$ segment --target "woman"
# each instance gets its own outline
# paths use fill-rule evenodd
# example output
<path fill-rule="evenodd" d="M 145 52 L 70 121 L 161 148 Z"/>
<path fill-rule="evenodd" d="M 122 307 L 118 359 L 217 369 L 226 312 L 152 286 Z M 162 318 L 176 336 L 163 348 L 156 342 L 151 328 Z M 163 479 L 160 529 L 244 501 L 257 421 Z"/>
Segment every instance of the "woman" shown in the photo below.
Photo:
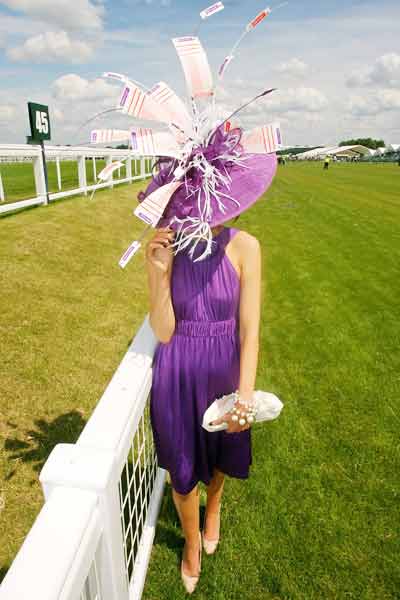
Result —
<path fill-rule="evenodd" d="M 172 247 L 176 233 L 169 227 L 159 228 L 145 249 L 150 296 L 150 323 L 159 342 L 154 359 L 150 413 L 159 466 L 169 470 L 172 486 L 172 495 L 181 523 L 185 539 L 181 571 L 182 580 L 188 593 L 193 591 L 199 578 L 201 566 L 201 538 L 199 530 L 199 480 L 207 485 L 207 501 L 203 534 L 203 547 L 208 554 L 214 553 L 219 537 L 221 499 L 226 475 L 243 479 L 248 478 L 252 461 L 250 424 L 241 425 L 228 413 L 216 422 L 227 421 L 227 430 L 211 433 L 202 428 L 202 418 L 206 409 L 217 397 L 238 390 L 240 397 L 237 406 L 245 411 L 245 402 L 251 401 L 254 390 L 258 358 L 261 278 L 261 254 L 259 241 L 250 234 L 232 227 L 219 225 L 212 228 L 212 248 L 210 254 L 196 263 L 185 249 L 174 255 Z M 200 255 L 205 242 L 199 241 L 196 250 Z"/>

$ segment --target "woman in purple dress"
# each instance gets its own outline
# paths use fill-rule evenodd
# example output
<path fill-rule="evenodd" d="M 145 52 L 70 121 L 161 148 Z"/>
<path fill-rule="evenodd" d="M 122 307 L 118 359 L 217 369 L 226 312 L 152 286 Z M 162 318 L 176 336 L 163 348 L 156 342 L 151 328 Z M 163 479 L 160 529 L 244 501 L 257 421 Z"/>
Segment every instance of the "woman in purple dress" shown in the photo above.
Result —
<path fill-rule="evenodd" d="M 211 254 L 196 264 L 184 250 L 174 256 L 171 246 L 175 233 L 169 228 L 159 229 L 147 245 L 147 265 L 150 295 L 150 322 L 159 341 L 154 360 L 150 414 L 159 465 L 169 471 L 174 502 L 180 519 L 186 542 L 183 555 L 182 576 L 189 592 L 190 583 L 197 583 L 200 568 L 199 511 L 199 480 L 207 485 L 207 501 L 203 534 L 204 549 L 210 553 L 214 551 L 219 537 L 220 509 L 225 475 L 246 480 L 252 462 L 250 425 L 240 425 L 226 415 L 228 429 L 217 432 L 208 432 L 202 426 L 203 413 L 217 397 L 238 390 L 242 400 L 250 399 L 254 391 L 258 354 L 258 341 L 260 314 L 261 254 L 259 241 L 250 234 L 231 227 L 220 226 L 212 228 L 213 240 Z M 199 242 L 196 251 L 201 252 L 203 242 Z"/>
<path fill-rule="evenodd" d="M 240 128 L 228 129 L 222 124 L 212 129 L 187 140 L 178 158 L 164 157 L 158 161 L 159 169 L 144 192 L 139 193 L 139 215 L 145 220 L 158 226 L 156 232 L 145 248 L 150 300 L 149 314 L 150 323 L 159 342 L 155 351 L 150 406 L 150 416 L 158 463 L 170 473 L 173 499 L 181 522 L 185 540 L 181 570 L 182 579 L 188 593 L 194 590 L 200 576 L 202 547 L 209 555 L 215 551 L 219 538 L 221 501 L 225 476 L 247 479 L 252 462 L 251 427 L 254 417 L 251 413 L 258 359 L 261 294 L 261 253 L 259 241 L 248 233 L 225 225 L 259 200 L 270 185 L 277 169 L 277 155 L 265 149 L 265 139 L 257 135 L 251 143 L 257 152 L 248 152 L 241 142 L 243 133 Z M 240 414 L 227 413 L 213 423 L 226 422 L 226 429 L 210 432 L 202 426 L 204 413 L 215 399 L 236 392 L 235 408 Z M 204 528 L 201 536 L 199 518 L 199 481 L 208 486 Z"/>

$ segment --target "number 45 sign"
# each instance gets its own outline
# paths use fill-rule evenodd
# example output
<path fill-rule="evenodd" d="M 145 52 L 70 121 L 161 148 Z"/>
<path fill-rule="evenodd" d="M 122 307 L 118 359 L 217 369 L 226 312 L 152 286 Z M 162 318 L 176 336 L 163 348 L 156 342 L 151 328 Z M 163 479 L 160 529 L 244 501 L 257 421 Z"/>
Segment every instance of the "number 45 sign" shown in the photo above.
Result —
<path fill-rule="evenodd" d="M 33 143 L 51 139 L 51 131 L 50 126 L 49 111 L 47 106 L 30 102 L 28 106 L 31 134 L 30 142 Z"/>

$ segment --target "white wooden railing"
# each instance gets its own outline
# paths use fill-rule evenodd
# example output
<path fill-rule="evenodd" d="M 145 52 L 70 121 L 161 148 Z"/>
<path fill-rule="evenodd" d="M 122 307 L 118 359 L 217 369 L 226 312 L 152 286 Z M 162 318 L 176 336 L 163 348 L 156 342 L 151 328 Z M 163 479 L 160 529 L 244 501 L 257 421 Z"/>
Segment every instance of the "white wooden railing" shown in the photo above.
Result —
<path fill-rule="evenodd" d="M 44 505 L 26 538 L 0 588 L 0 600 L 136 600 L 141 598 L 167 471 L 158 467 L 149 420 L 149 394 L 151 386 L 152 364 L 156 341 L 147 317 L 75 444 L 58 444 L 51 453 L 40 474 L 45 500 Z"/>
<path fill-rule="evenodd" d="M 107 165 L 114 161 L 128 156 L 130 151 L 108 148 L 57 146 L 46 146 L 46 157 L 48 161 L 56 163 L 57 182 L 58 192 L 49 194 L 49 202 L 70 196 L 81 194 L 86 194 L 91 191 L 113 186 L 119 184 L 128 183 L 149 177 L 155 160 L 154 157 L 139 157 L 132 152 L 126 162 L 125 178 L 118 177 L 106 182 L 99 182 L 89 185 L 87 181 L 86 159 L 92 159 L 94 182 L 97 176 L 96 167 L 96 159 L 104 158 Z M 47 200 L 44 167 L 40 147 L 32 145 L 26 145 L 0 144 L 0 214 L 31 206 L 47 204 Z M 33 171 L 36 193 L 35 197 L 1 205 L 7 200 L 7 187 L 1 177 L 1 162 L 27 162 L 33 162 Z M 74 189 L 62 190 L 62 161 L 76 161 L 78 169 L 78 187 Z M 138 159 L 140 167 L 136 168 Z"/>

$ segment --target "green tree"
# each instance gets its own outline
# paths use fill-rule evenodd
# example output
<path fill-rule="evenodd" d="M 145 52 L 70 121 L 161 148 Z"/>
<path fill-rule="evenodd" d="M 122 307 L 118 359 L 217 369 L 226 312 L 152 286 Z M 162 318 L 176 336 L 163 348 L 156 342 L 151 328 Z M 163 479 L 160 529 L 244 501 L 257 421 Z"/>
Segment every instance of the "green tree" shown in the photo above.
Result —
<path fill-rule="evenodd" d="M 367 147 L 371 149 L 376 149 L 381 147 L 385 147 L 385 143 L 384 140 L 377 140 L 370 138 L 359 138 L 357 139 L 353 139 L 347 140 L 340 142 L 339 146 L 362 145 Z"/>

